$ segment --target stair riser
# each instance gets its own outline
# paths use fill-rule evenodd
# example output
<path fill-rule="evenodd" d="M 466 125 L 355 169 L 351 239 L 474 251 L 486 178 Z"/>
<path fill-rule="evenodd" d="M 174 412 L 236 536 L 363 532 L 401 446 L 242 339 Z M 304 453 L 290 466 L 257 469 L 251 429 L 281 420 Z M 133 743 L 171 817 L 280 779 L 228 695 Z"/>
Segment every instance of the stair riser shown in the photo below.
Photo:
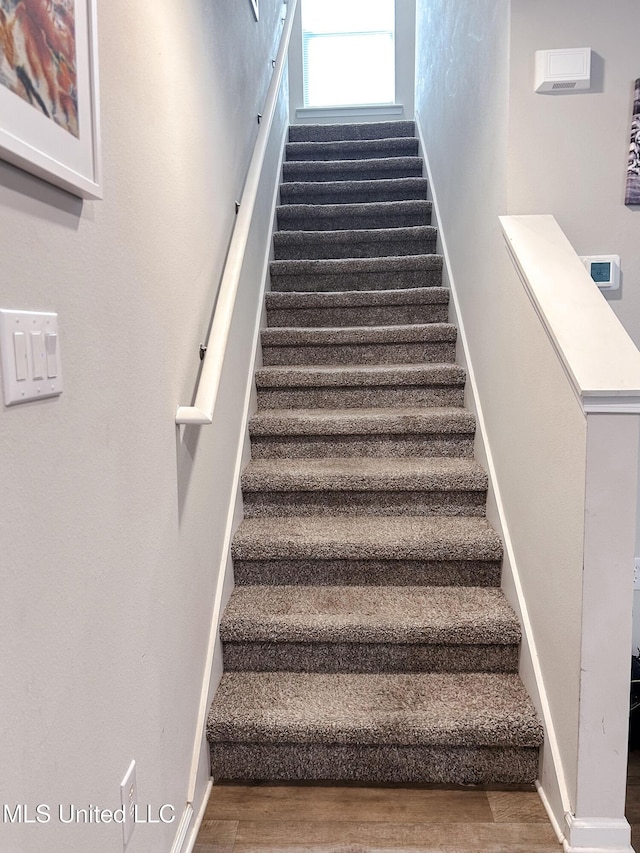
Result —
<path fill-rule="evenodd" d="M 412 178 L 383 181 L 365 180 L 357 182 L 292 182 L 280 184 L 280 204 L 347 204 L 415 200 L 425 200 L 428 188 L 427 181 L 421 178 Z"/>
<path fill-rule="evenodd" d="M 274 255 L 276 260 L 311 260 L 407 256 L 434 253 L 436 246 L 435 237 L 418 237 L 410 239 L 390 238 L 378 238 L 372 237 L 367 239 L 343 241 L 333 240 L 325 242 L 308 238 L 291 241 L 283 239 L 288 232 L 281 232 L 274 235 Z"/>
<path fill-rule="evenodd" d="M 369 306 L 349 308 L 328 308 L 267 310 L 267 327 L 283 327 L 306 328 L 366 326 L 403 325 L 448 322 L 448 304 L 421 304 L 398 306 Z"/>
<path fill-rule="evenodd" d="M 464 391 L 462 387 L 450 386 L 427 387 L 417 386 L 369 386 L 365 388 L 334 387 L 326 388 L 259 388 L 257 396 L 259 409 L 324 408 L 338 409 L 363 407 L 367 408 L 425 406 L 450 407 L 459 407 L 463 405 Z"/>
<path fill-rule="evenodd" d="M 361 160 L 377 158 L 418 157 L 418 140 L 410 137 L 405 138 L 316 142 L 299 142 L 286 144 L 286 162 L 341 160 Z"/>
<path fill-rule="evenodd" d="M 220 742 L 211 745 L 211 769 L 214 780 L 271 780 L 275 781 L 336 780 L 383 783 L 438 784 L 534 784 L 538 774 L 538 749 L 525 747 L 466 747 L 428 746 L 422 747 L 387 745 L 263 744 Z"/>
<path fill-rule="evenodd" d="M 408 560 L 307 560 L 285 559 L 275 560 L 245 559 L 234 556 L 234 578 L 237 585 L 323 585 L 465 586 L 500 587 L 501 565 L 498 560 L 462 560 L 440 561 Z"/>
<path fill-rule="evenodd" d="M 422 177 L 423 171 L 423 162 L 421 158 L 414 157 L 402 158 L 379 159 L 373 162 L 355 160 L 339 161 L 314 161 L 284 162 L 283 167 L 283 182 L 334 181 L 371 180 L 379 179 L 386 180 L 402 178 Z"/>
<path fill-rule="evenodd" d="M 348 125 L 337 124 L 329 125 L 292 125 L 289 130 L 289 142 L 330 141 L 374 139 L 383 139 L 405 137 L 413 137 L 415 133 L 415 124 L 412 120 L 391 122 L 356 123 Z"/>
<path fill-rule="evenodd" d="M 440 268 L 431 270 L 423 270 L 391 272 L 354 273 L 330 275 L 320 274 L 281 274 L 272 270 L 271 275 L 271 290 L 278 292 L 333 292 L 383 290 L 398 290 L 419 287 L 439 287 L 442 283 L 442 272 Z"/>
<path fill-rule="evenodd" d="M 464 457 L 468 458 L 473 457 L 474 435 L 411 435 L 392 436 L 353 436 L 329 435 L 325 437 L 311 436 L 251 436 L 251 453 L 253 458 L 288 458 L 403 457 Z"/>
<path fill-rule="evenodd" d="M 381 643 L 277 642 L 223 641 L 224 664 L 227 671 L 276 671 L 329 673 L 419 672 L 518 672 L 518 645 L 452 645 Z"/>
<path fill-rule="evenodd" d="M 278 226 L 281 231 L 326 231 L 348 229 L 364 229 L 408 227 L 429 225 L 431 220 L 431 211 L 422 207 L 418 209 L 408 209 L 403 211 L 389 212 L 372 210 L 363 212 L 338 211 L 329 215 L 319 215 L 313 212 L 298 213 L 298 212 L 281 211 L 277 213 Z"/>
<path fill-rule="evenodd" d="M 467 491 L 454 492 L 384 491 L 349 492 L 337 490 L 299 492 L 295 491 L 247 492 L 243 490 L 244 510 L 245 517 L 294 516 L 356 516 L 363 513 L 376 516 L 399 515 L 437 515 L 458 516 L 463 515 L 480 517 L 485 515 L 486 491 L 479 492 Z"/>

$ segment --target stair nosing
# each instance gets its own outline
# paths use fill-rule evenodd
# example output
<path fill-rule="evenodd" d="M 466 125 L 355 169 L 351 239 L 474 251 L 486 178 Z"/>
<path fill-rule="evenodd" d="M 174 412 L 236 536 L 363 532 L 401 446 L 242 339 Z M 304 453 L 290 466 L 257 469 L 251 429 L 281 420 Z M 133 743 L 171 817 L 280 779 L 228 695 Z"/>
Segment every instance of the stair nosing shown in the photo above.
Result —
<path fill-rule="evenodd" d="M 505 746 L 540 747 L 542 739 L 542 728 L 518 675 L 511 673 L 437 673 L 385 674 L 251 673 L 224 673 L 208 718 L 207 730 L 209 739 L 259 743 L 389 744 L 420 746 L 431 745 Z"/>
<path fill-rule="evenodd" d="M 465 587 L 349 587 L 267 586 L 247 585 L 234 589 L 220 626 L 222 642 L 369 643 L 431 645 L 514 645 L 521 641 L 521 630 L 515 614 L 499 588 Z M 470 614 L 461 619 L 461 613 Z"/>
<path fill-rule="evenodd" d="M 317 559 L 365 559 L 498 560 L 502 558 L 503 548 L 500 538 L 484 518 L 465 516 L 448 517 L 444 516 L 358 516 L 354 518 L 304 516 L 292 521 L 292 517 L 256 518 L 245 519 L 238 528 L 232 543 L 232 553 L 234 557 L 246 559 L 303 559 L 311 557 Z"/>

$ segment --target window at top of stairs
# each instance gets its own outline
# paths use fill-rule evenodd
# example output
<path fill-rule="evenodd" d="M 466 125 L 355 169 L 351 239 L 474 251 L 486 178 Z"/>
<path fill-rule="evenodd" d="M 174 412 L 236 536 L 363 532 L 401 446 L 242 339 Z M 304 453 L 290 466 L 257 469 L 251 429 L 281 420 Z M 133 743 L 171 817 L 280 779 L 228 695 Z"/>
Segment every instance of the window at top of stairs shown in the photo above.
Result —
<path fill-rule="evenodd" d="M 304 90 L 304 105 L 310 107 L 381 104 L 393 103 L 395 99 L 395 0 L 302 0 Z"/>

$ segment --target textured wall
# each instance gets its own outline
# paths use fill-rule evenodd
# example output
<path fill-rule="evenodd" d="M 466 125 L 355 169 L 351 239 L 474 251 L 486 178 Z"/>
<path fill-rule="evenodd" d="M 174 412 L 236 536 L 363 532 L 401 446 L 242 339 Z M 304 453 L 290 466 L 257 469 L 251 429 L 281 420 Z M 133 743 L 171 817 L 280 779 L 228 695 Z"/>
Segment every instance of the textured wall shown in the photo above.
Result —
<path fill-rule="evenodd" d="M 223 383 L 225 414 L 214 426 L 178 435 L 173 421 L 177 405 L 190 403 L 198 370 L 197 346 L 206 334 L 234 218 L 234 200 L 240 196 L 281 29 L 279 0 L 260 0 L 260 22 L 255 23 L 249 1 L 163 0 L 98 4 L 105 201 L 84 203 L 0 162 L 0 307 L 58 311 L 65 390 L 60 398 L 0 410 L 0 529 L 2 576 L 0 644 L 3 650 L 3 686 L 0 703 L 3 803 L 118 807 L 120 781 L 132 757 L 137 760 L 140 803 L 176 806 L 176 824 L 137 827 L 129 853 L 169 851 L 185 804 L 214 587 L 231 485 L 245 381 L 239 362 Z M 54 819 L 47 825 L 2 826 L 0 847 L 7 853 L 121 850 L 120 826 L 62 826 Z"/>
<path fill-rule="evenodd" d="M 569 781 L 574 793 L 580 651 L 582 520 L 582 498 L 584 491 L 584 420 L 508 258 L 497 217 L 507 211 L 507 174 L 510 2 L 489 0 L 453 4 L 442 0 L 418 0 L 416 108 L 426 144 L 441 217 L 440 223 L 449 253 L 485 423 L 539 653 Z M 505 578 L 506 591 L 514 599 L 508 572 Z"/>
<path fill-rule="evenodd" d="M 640 345 L 640 208 L 624 207 L 626 169 L 634 82 L 640 75 L 637 48 L 637 33 L 640 27 L 640 5 L 634 0 L 612 0 L 604 5 L 600 0 L 540 0 L 534 4 L 526 0 L 512 0 L 509 157 L 509 213 L 553 213 L 579 254 L 619 253 L 624 281 L 621 293 L 607 299 L 636 344 Z M 593 91 L 556 96 L 542 95 L 533 92 L 534 52 L 539 49 L 591 46 Z"/>

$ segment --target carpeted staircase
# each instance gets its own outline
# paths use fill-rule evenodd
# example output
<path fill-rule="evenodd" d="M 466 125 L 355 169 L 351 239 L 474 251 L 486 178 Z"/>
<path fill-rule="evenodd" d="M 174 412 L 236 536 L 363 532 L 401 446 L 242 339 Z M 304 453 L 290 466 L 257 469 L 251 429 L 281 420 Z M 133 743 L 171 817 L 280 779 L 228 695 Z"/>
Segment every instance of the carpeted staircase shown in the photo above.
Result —
<path fill-rule="evenodd" d="M 220 624 L 225 670 L 207 722 L 214 780 L 346 780 L 423 783 L 531 783 L 536 779 L 542 730 L 518 675 L 520 627 L 500 589 L 502 544 L 485 519 L 487 475 L 473 458 L 474 416 L 463 408 L 464 370 L 455 363 L 456 328 L 448 322 L 448 291 L 441 286 L 442 258 L 434 253 L 436 239 L 412 121 L 363 125 L 291 127 L 287 148 L 271 276 L 272 290 L 266 297 L 268 328 L 262 332 L 263 367 L 257 371 L 258 411 L 250 420 L 252 460 L 242 477 L 245 516 L 232 545 L 236 586 Z"/>

